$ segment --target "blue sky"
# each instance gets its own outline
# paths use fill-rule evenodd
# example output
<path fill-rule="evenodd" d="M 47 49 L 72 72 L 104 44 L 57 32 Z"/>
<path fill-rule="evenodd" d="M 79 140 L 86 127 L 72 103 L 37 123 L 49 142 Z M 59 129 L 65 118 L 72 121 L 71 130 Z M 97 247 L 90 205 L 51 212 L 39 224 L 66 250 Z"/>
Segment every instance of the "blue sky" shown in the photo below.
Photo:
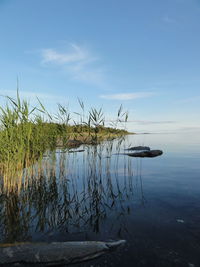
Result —
<path fill-rule="evenodd" d="M 68 104 L 71 111 L 78 111 L 77 96 L 85 102 L 86 107 L 103 107 L 108 121 L 113 119 L 119 106 L 123 104 L 124 109 L 129 111 L 129 119 L 128 128 L 133 131 L 140 132 L 176 131 L 181 130 L 187 131 L 200 130 L 200 36 L 200 0 L 169 0 L 165 1 L 155 0 L 52 0 L 0 0 L 0 94 L 15 96 L 18 76 L 21 95 L 34 103 L 36 94 L 51 112 L 55 111 L 56 103 Z M 5 100 L 1 97 L 0 104 Z"/>

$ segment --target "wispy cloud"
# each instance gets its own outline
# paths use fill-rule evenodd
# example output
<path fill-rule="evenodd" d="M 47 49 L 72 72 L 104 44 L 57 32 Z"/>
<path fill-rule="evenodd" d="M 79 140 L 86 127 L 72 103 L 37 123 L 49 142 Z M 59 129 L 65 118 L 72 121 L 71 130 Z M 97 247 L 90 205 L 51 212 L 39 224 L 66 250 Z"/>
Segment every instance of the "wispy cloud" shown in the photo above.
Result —
<path fill-rule="evenodd" d="M 200 131 L 200 127 L 198 126 L 185 126 L 187 127 L 182 127 L 178 129 L 181 131 L 189 131 L 193 132 L 196 131 Z"/>
<path fill-rule="evenodd" d="M 136 92 L 134 93 L 124 93 L 116 94 L 104 95 L 100 95 L 100 99 L 101 98 L 112 100 L 132 100 L 140 98 L 145 98 L 150 97 L 156 94 L 152 92 Z"/>
<path fill-rule="evenodd" d="M 161 19 L 166 23 L 171 24 L 176 23 L 176 20 L 173 18 L 167 15 L 166 15 Z"/>
<path fill-rule="evenodd" d="M 178 122 L 174 121 L 155 121 L 141 120 L 132 120 L 134 121 L 130 121 L 128 122 L 133 122 L 140 125 L 144 125 L 159 124 L 173 124 Z"/>
<path fill-rule="evenodd" d="M 199 102 L 200 98 L 200 96 L 192 96 L 194 97 L 190 97 L 183 99 L 178 100 L 177 102 L 182 104 L 187 103 Z"/>
<path fill-rule="evenodd" d="M 74 44 L 71 44 L 70 46 L 71 48 L 69 52 L 65 53 L 61 53 L 53 49 L 43 49 L 42 52 L 42 62 L 45 63 L 52 63 L 61 64 L 79 62 L 87 60 L 89 56 L 88 52 L 84 49 Z"/>
<path fill-rule="evenodd" d="M 29 100 L 33 101 L 37 101 L 37 97 L 41 100 L 46 100 L 56 102 L 61 102 L 63 101 L 63 97 L 57 96 L 57 95 L 41 93 L 40 92 L 24 91 L 19 91 L 20 98 Z M 0 96 L 3 97 L 10 96 L 8 97 L 16 98 L 17 96 L 17 92 L 14 90 L 0 90 Z"/>
<path fill-rule="evenodd" d="M 172 121 L 168 120 L 158 121 L 142 120 L 129 120 L 125 123 L 133 123 L 139 125 L 145 125 L 160 124 L 175 124 L 178 122 L 176 121 Z M 105 121 L 107 122 L 115 122 L 115 119 L 109 119 L 107 120 Z"/>
<path fill-rule="evenodd" d="M 69 44 L 68 50 L 63 53 L 58 51 L 54 49 L 43 49 L 41 52 L 42 60 L 42 64 L 46 66 L 51 64 L 59 66 L 64 69 L 69 76 L 74 80 L 80 81 L 97 85 L 102 85 L 104 82 L 104 69 L 99 64 L 100 61 L 98 57 L 95 56 L 86 48 L 76 44 Z"/>

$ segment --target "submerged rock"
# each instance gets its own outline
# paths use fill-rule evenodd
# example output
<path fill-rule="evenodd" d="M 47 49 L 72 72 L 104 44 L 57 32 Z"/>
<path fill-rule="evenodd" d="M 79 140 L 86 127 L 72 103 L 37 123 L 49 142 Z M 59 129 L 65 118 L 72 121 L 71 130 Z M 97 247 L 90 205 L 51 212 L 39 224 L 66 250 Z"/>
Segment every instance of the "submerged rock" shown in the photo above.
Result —
<path fill-rule="evenodd" d="M 159 150 L 148 150 L 150 151 L 146 150 L 148 151 L 143 151 L 131 153 L 126 153 L 124 154 L 132 157 L 154 157 L 159 156 L 163 154 L 163 151 Z"/>
<path fill-rule="evenodd" d="M 144 146 L 134 146 L 136 147 L 131 147 L 127 149 L 124 150 L 133 151 L 140 151 L 143 150 L 141 151 L 145 150 L 150 151 L 150 147 Z"/>
<path fill-rule="evenodd" d="M 91 241 L 75 242 L 64 242 L 42 243 L 28 243 L 8 244 L 4 244 L 0 245 L 0 265 L 5 266 L 3 265 L 8 264 L 8 266 L 12 266 L 16 264 L 23 266 L 29 264 L 43 264 L 46 266 L 56 266 L 75 263 L 81 262 L 95 258 L 118 247 L 126 242 L 125 240 L 118 240 L 120 241 L 106 242 Z"/>
<path fill-rule="evenodd" d="M 68 153 L 73 153 L 80 152 L 84 152 L 86 150 L 83 149 L 79 149 L 81 150 L 69 150 Z"/>

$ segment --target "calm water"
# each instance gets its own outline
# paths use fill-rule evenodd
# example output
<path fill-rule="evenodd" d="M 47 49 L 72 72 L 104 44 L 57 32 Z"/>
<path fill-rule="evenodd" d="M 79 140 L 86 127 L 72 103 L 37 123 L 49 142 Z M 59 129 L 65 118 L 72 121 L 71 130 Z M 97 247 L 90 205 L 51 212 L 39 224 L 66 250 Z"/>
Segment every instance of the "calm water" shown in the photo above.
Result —
<path fill-rule="evenodd" d="M 13 187 L 8 197 L 5 193 L 5 184 L 0 197 L 0 242 L 29 241 L 49 241 L 86 240 L 106 240 L 127 239 L 126 245 L 117 251 L 94 260 L 75 266 L 159 266 L 186 266 L 191 267 L 200 266 L 200 138 L 198 134 L 148 134 L 144 135 L 130 135 L 123 141 L 106 142 L 96 147 L 89 146 L 81 147 L 86 151 L 77 153 L 65 153 L 61 150 L 57 150 L 53 153 L 47 153 L 42 161 L 24 171 L 23 180 L 18 184 L 18 188 Z M 117 154 L 123 152 L 126 147 L 146 144 L 153 149 L 162 149 L 164 154 L 160 157 L 139 159 Z"/>

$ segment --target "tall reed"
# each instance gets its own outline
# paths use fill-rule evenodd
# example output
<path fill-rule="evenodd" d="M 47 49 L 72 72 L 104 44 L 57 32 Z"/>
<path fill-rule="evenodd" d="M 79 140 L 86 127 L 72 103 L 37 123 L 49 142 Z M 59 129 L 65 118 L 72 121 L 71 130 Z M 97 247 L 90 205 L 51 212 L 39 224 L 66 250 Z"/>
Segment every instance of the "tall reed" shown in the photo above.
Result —
<path fill-rule="evenodd" d="M 81 110 L 80 119 L 78 123 L 72 119 L 72 115 L 67 107 L 66 107 L 58 103 L 58 110 L 56 114 L 52 115 L 48 112 L 42 103 L 38 98 L 38 106 L 32 107 L 28 101 L 20 98 L 19 91 L 17 90 L 16 99 L 6 95 L 6 104 L 0 108 L 0 176 L 4 176 L 4 183 L 11 186 L 18 183 L 16 176 L 16 173 L 20 173 L 23 168 L 32 164 L 37 159 L 42 158 L 45 151 L 54 149 L 59 142 L 62 145 L 67 145 L 69 139 L 80 139 L 83 141 L 88 140 L 93 143 L 96 143 L 104 138 L 117 137 L 115 136 L 126 134 L 126 131 L 116 129 L 118 124 L 124 120 L 121 118 L 125 116 L 124 121 L 127 120 L 127 113 L 122 113 L 122 108 L 121 106 L 118 112 L 117 121 L 114 128 L 105 127 L 105 116 L 102 109 L 91 108 L 86 116 L 84 102 L 78 99 Z"/>

